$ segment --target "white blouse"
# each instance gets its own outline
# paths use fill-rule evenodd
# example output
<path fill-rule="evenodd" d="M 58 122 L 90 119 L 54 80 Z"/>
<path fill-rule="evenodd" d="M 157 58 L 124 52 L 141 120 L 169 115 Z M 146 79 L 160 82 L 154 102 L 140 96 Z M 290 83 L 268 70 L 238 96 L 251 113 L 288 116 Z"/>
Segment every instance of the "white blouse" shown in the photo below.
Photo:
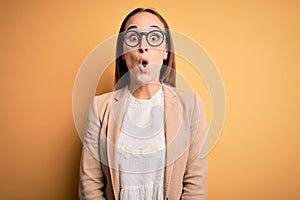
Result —
<path fill-rule="evenodd" d="M 164 98 L 162 87 L 151 97 L 153 98 L 145 100 L 135 98 L 128 91 L 126 103 L 127 108 L 123 120 L 118 145 L 118 155 L 121 184 L 121 189 L 120 200 L 126 200 L 138 199 L 143 200 L 158 200 L 163 199 L 164 183 L 165 150 L 164 108 Z"/>

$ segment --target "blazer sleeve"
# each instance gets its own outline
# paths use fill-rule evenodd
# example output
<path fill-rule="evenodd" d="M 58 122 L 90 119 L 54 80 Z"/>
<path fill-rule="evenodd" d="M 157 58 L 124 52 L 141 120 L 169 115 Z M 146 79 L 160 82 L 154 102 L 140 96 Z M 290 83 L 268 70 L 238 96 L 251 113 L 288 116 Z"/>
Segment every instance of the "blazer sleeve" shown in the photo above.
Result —
<path fill-rule="evenodd" d="M 204 104 L 200 98 L 196 94 L 195 97 L 194 112 L 192 112 L 190 128 L 191 138 L 191 144 L 189 148 L 189 152 L 187 164 L 184 175 L 183 180 L 183 188 L 182 199 L 184 200 L 188 199 L 189 200 L 207 200 L 207 175 L 208 161 L 207 156 L 201 157 L 200 154 L 201 151 L 201 155 L 205 152 L 206 145 L 205 141 L 207 136 L 206 115 Z"/>
<path fill-rule="evenodd" d="M 106 199 L 104 196 L 104 179 L 100 163 L 99 152 L 99 142 L 100 132 L 101 128 L 97 110 L 97 100 L 95 96 L 90 105 L 88 113 L 87 122 L 87 126 L 86 131 L 83 142 L 82 153 L 80 167 L 80 172 L 79 195 L 80 200 L 102 200 Z"/>

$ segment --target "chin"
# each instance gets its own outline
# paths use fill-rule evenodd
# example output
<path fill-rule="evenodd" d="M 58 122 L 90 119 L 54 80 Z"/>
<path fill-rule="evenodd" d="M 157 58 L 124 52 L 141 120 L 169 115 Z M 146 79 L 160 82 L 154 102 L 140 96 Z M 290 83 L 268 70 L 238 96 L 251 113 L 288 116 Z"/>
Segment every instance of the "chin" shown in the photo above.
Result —
<path fill-rule="evenodd" d="M 155 82 L 153 77 L 152 77 L 148 75 L 140 75 L 137 77 L 137 81 L 142 84 L 145 84 Z"/>
<path fill-rule="evenodd" d="M 152 83 L 159 83 L 159 78 L 157 77 L 152 76 L 154 75 L 144 74 L 138 74 L 134 76 L 135 81 L 142 85 Z"/>

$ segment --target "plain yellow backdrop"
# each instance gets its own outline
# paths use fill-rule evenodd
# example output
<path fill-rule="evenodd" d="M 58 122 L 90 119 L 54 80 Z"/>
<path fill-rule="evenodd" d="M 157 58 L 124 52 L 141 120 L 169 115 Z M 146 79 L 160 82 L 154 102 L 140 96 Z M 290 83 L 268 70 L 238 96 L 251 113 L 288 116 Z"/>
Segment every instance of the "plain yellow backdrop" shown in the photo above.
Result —
<path fill-rule="evenodd" d="M 109 37 L 116 34 L 125 15 L 136 7 L 146 7 L 155 8 L 165 17 L 172 29 L 183 33 L 191 37 L 205 48 L 218 67 L 223 79 L 227 95 L 227 111 L 225 125 L 219 141 L 209 156 L 209 200 L 262 200 L 266 199 L 279 200 L 300 200 L 300 144 L 300 93 L 300 2 L 291 0 L 281 1 L 172 1 L 141 0 L 105 1 L 52 1 L 33 0 L 31 1 L 1 1 L 0 6 L 0 100 L 0 199 L 17 200 L 56 200 L 77 199 L 78 178 L 81 144 L 74 125 L 72 113 L 72 91 L 77 72 L 81 64 L 92 49 Z M 204 99 L 210 116 L 209 95 L 205 88 L 198 86 L 191 72 L 186 68 L 187 64 L 178 58 L 178 72 L 189 77 L 196 90 Z M 98 92 L 102 92 L 112 87 L 112 81 L 107 78 L 100 80 Z M 113 74 L 113 68 L 108 68 L 107 75 Z"/>

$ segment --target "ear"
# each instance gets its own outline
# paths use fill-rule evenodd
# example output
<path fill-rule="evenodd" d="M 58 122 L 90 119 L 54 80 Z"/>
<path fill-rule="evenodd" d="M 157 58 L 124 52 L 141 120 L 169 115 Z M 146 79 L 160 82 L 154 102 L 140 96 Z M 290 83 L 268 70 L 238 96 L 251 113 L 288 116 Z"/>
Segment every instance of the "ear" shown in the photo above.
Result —
<path fill-rule="evenodd" d="M 165 61 L 168 57 L 168 53 L 167 50 L 164 54 L 164 59 Z"/>

